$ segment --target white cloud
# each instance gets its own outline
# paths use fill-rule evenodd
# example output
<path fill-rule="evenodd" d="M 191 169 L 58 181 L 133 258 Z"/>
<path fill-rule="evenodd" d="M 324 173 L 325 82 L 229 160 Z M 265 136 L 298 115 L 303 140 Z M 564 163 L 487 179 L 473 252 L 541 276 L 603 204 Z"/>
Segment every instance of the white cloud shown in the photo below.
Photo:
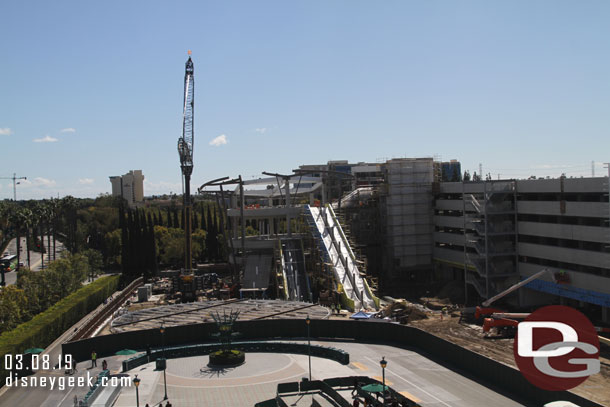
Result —
<path fill-rule="evenodd" d="M 262 134 L 265 134 L 267 130 L 267 128 L 257 128 L 256 127 L 255 132 Z"/>
<path fill-rule="evenodd" d="M 42 143 L 52 142 L 56 142 L 59 140 L 55 138 L 48 135 L 47 135 L 43 138 L 41 138 L 33 139 L 33 142 Z"/>
<path fill-rule="evenodd" d="M 37 177 L 35 178 L 34 179 L 34 185 L 48 187 L 55 186 L 56 184 L 55 180 L 52 180 L 41 177 Z"/>
<path fill-rule="evenodd" d="M 226 135 L 223 134 L 219 136 L 210 141 L 210 143 L 209 144 L 216 147 L 227 144 L 228 142 Z"/>
<path fill-rule="evenodd" d="M 75 133 L 76 131 L 76 129 L 74 128 L 65 128 L 60 130 L 60 133 Z"/>
<path fill-rule="evenodd" d="M 57 184 L 55 180 L 48 179 L 41 177 L 36 177 L 32 179 L 33 180 L 28 179 L 20 181 L 21 187 L 25 188 L 36 187 L 53 187 Z"/>
<path fill-rule="evenodd" d="M 84 185 L 90 185 L 94 183 L 94 179 L 90 178 L 83 178 L 78 180 L 79 184 Z"/>
<path fill-rule="evenodd" d="M 531 168 L 536 169 L 560 169 L 571 168 L 575 167 L 574 165 L 556 164 L 539 164 L 541 165 L 536 165 Z"/>
<path fill-rule="evenodd" d="M 0 128 L 0 135 L 5 135 L 7 136 L 12 134 L 13 133 L 11 129 L 9 128 Z"/>

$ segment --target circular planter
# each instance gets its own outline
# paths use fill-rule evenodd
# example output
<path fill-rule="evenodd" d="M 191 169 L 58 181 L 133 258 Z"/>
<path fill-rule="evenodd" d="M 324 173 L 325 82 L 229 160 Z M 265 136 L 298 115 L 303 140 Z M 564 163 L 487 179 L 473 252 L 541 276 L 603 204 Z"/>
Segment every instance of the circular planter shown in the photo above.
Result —
<path fill-rule="evenodd" d="M 245 353 L 237 350 L 225 351 L 220 350 L 209 354 L 209 366 L 221 366 L 225 367 L 230 366 L 237 366 L 243 364 L 245 361 Z"/>

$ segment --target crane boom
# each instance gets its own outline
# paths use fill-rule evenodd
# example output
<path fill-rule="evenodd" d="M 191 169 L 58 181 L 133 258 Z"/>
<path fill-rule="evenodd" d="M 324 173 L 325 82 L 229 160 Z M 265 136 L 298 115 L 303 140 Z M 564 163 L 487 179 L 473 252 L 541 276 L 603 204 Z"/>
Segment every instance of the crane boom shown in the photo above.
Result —
<path fill-rule="evenodd" d="M 185 242 L 185 270 L 188 274 L 192 269 L 192 231 L 190 185 L 190 179 L 193 168 L 194 115 L 194 66 L 191 57 L 191 51 L 188 51 L 189 57 L 185 65 L 184 92 L 183 115 L 183 128 L 182 135 L 178 140 L 178 150 L 183 178 L 184 189 L 183 194 L 184 220 Z"/>
<path fill-rule="evenodd" d="M 194 66 L 191 58 L 189 55 L 185 68 L 184 91 L 183 116 L 183 132 L 182 136 L 178 141 L 178 150 L 183 174 L 191 174 L 193 165 L 194 128 Z"/>
<path fill-rule="evenodd" d="M 546 268 L 542 270 L 512 286 L 500 293 L 495 296 L 490 298 L 481 304 L 485 307 L 487 307 L 494 302 L 499 299 L 507 295 L 534 280 L 549 272 L 551 272 Z"/>

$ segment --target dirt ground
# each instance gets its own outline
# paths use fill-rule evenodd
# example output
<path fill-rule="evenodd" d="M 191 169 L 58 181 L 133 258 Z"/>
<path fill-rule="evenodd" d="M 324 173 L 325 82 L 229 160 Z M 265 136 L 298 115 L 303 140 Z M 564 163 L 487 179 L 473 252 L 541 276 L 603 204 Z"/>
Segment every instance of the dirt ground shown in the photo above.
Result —
<path fill-rule="evenodd" d="M 429 318 L 410 322 L 410 325 L 414 326 L 482 355 L 516 368 L 513 355 L 513 339 L 485 339 L 481 326 L 459 323 L 459 317 L 445 316 L 441 322 L 439 313 L 433 313 Z M 610 351 L 605 347 L 600 355 L 601 369 L 600 373 L 592 376 L 582 384 L 570 391 L 576 394 L 606 406 L 610 406 Z"/>

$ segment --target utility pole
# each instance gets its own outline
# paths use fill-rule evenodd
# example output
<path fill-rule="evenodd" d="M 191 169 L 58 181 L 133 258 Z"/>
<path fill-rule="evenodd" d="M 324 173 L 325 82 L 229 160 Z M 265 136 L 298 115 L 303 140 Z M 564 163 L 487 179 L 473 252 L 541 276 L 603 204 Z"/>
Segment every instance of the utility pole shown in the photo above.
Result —
<path fill-rule="evenodd" d="M 0 179 L 9 179 L 13 181 L 13 185 L 14 199 L 15 203 L 17 201 L 16 196 L 16 185 L 21 183 L 19 182 L 15 182 L 18 180 L 27 180 L 27 177 L 16 177 L 16 172 L 15 174 L 14 172 L 13 177 L 0 177 Z"/>
<path fill-rule="evenodd" d="M 244 213 L 245 204 L 244 185 L 243 180 L 240 174 L 238 178 L 239 179 L 240 199 L 240 212 L 241 222 L 242 256 L 241 261 L 242 259 L 242 274 L 243 272 L 245 275 L 246 259 L 245 243 L 246 237 L 246 229 Z"/>
<path fill-rule="evenodd" d="M 607 168 L 608 170 L 608 178 L 606 181 L 606 185 L 608 189 L 608 228 L 610 228 L 610 163 L 604 163 L 604 168 Z M 610 244 L 610 239 L 608 239 L 608 244 Z"/>

